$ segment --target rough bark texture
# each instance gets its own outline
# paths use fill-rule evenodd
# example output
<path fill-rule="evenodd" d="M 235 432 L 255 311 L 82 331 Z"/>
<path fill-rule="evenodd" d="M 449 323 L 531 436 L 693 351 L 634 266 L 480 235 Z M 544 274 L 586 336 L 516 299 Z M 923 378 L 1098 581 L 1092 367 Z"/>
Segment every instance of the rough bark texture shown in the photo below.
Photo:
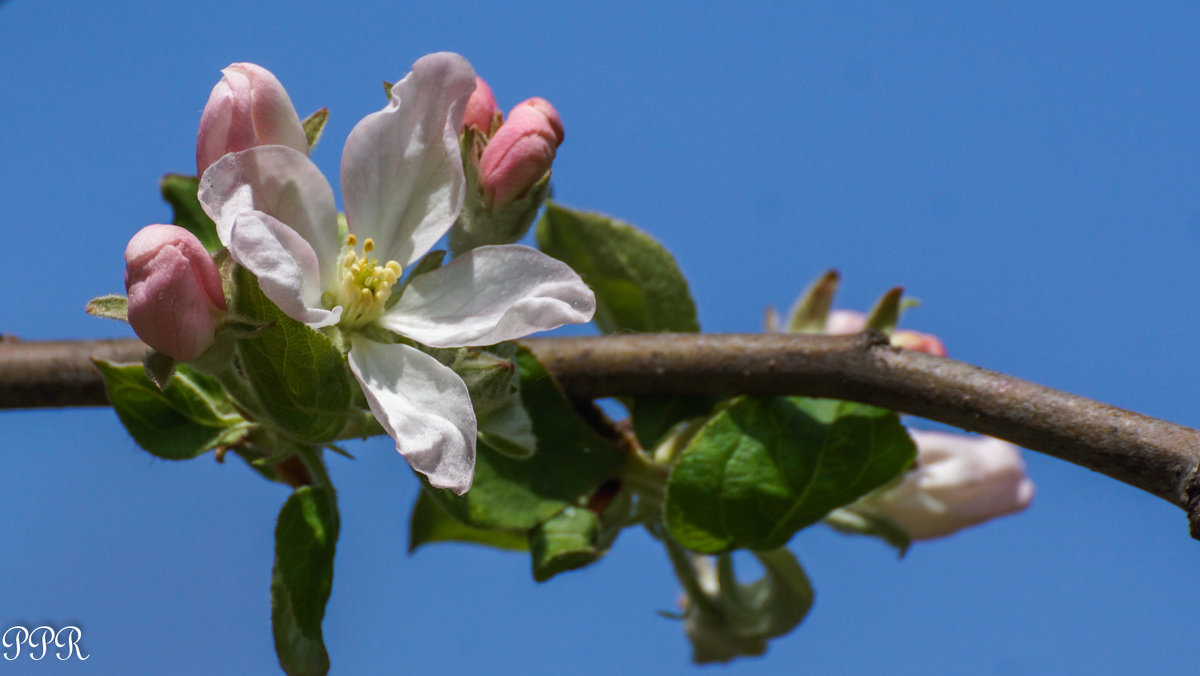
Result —
<path fill-rule="evenodd" d="M 792 394 L 842 399 L 872 404 L 994 436 L 1086 467 L 1147 491 L 1183 508 L 1190 515 L 1193 537 L 1200 533 L 1200 431 L 1163 421 L 946 358 L 893 348 L 882 334 L 866 333 L 855 336 L 658 334 L 536 339 L 524 341 L 572 396 L 583 398 L 646 394 Z M 106 405 L 103 386 L 89 358 L 138 362 L 147 348 L 135 340 L 25 342 L 9 338 L 0 341 L 0 408 L 25 408 Z"/>

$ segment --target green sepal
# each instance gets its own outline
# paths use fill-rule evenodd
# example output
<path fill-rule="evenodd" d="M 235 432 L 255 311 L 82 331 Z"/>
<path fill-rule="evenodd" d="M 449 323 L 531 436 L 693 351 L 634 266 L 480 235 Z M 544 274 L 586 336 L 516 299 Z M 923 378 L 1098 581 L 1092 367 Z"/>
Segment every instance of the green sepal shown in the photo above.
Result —
<path fill-rule="evenodd" d="M 538 582 L 545 582 L 557 574 L 587 566 L 602 557 L 605 551 L 598 546 L 600 526 L 599 517 L 588 508 L 569 506 L 561 512 L 529 532 L 529 545 L 534 580 Z"/>
<path fill-rule="evenodd" d="M 899 558 L 904 558 L 912 542 L 908 534 L 896 524 L 883 517 L 857 510 L 852 505 L 834 510 L 824 518 L 824 522 L 842 534 L 876 537 L 895 549 Z"/>
<path fill-rule="evenodd" d="M 394 83 L 384 81 L 383 86 L 385 97 L 390 100 L 392 93 L 392 88 L 394 87 Z"/>
<path fill-rule="evenodd" d="M 199 181 L 197 177 L 178 174 L 167 174 L 161 179 L 160 186 L 162 197 L 173 208 L 173 224 L 184 228 L 196 236 L 209 253 L 218 251 L 223 246 L 218 237 L 215 224 L 203 210 L 197 197 Z"/>
<path fill-rule="evenodd" d="M 624 453 L 611 442 L 601 437 L 581 419 L 558 385 L 528 349 L 520 347 L 515 356 L 521 383 L 519 396 L 532 421 L 537 447 L 533 456 L 525 459 L 508 456 L 482 442 L 478 444 L 473 487 L 464 496 L 456 496 L 451 491 L 431 489 L 431 495 L 456 518 L 474 527 L 526 531 L 550 519 L 569 505 L 579 504 L 603 481 L 614 474 L 624 461 Z"/>
<path fill-rule="evenodd" d="M 172 460 L 181 460 L 195 457 L 218 445 L 230 445 L 244 437 L 251 425 L 236 412 L 221 386 L 215 379 L 181 365 L 172 381 L 162 390 L 149 380 L 142 364 L 117 364 L 101 360 L 92 360 L 104 379 L 108 398 L 122 423 L 138 445 L 156 457 Z"/>
<path fill-rule="evenodd" d="M 514 361 L 517 351 L 517 343 L 507 342 L 484 348 L 423 349 L 454 371 L 462 378 L 468 389 L 477 420 L 477 430 L 480 441 L 502 454 L 516 458 L 527 458 L 535 452 L 536 444 L 531 420 L 522 403 L 520 396 L 520 378 Z"/>
<path fill-rule="evenodd" d="M 719 553 L 741 548 L 761 550 L 781 547 L 799 530 L 824 518 L 829 512 L 892 480 L 910 465 L 917 450 L 894 412 L 851 402 L 793 397 L 742 397 L 712 416 L 687 444 L 668 478 L 665 510 L 667 527 L 679 544 L 698 552 Z"/>
<path fill-rule="evenodd" d="M 347 420 L 353 392 L 345 358 L 327 336 L 287 316 L 262 294 L 253 275 L 239 266 L 235 273 L 237 291 L 234 300 L 234 312 L 249 321 L 270 325 L 253 338 L 238 341 L 236 351 L 240 365 L 267 414 L 278 426 L 296 439 L 318 443 L 337 439 Z"/>
<path fill-rule="evenodd" d="M 316 146 L 322 135 L 329 117 L 329 113 L 328 108 L 322 108 L 309 115 L 306 119 L 302 121 L 302 127 L 305 133 L 308 146 L 310 151 Z"/>
<path fill-rule="evenodd" d="M 524 551 L 529 550 L 529 542 L 525 533 L 511 530 L 474 528 L 453 517 L 424 490 L 420 490 L 411 512 L 409 534 L 409 554 L 424 545 L 439 542 L 459 542 L 483 545 L 505 550 Z"/>
<path fill-rule="evenodd" d="M 280 664 L 287 674 L 326 674 L 329 669 L 329 660 L 323 641 L 321 625 L 332 587 L 334 557 L 339 528 L 339 520 L 334 492 L 329 487 L 303 486 L 292 493 L 281 510 L 275 530 L 275 561 L 271 587 L 273 636 Z"/>
<path fill-rule="evenodd" d="M 699 330 L 696 308 L 689 291 L 687 282 L 670 253 L 649 235 L 631 225 L 603 215 L 573 210 L 549 200 L 537 228 L 537 244 L 546 253 L 565 262 L 574 269 L 593 290 L 597 298 L 596 325 L 605 333 L 628 332 L 695 332 Z"/>
<path fill-rule="evenodd" d="M 789 312 L 784 331 L 799 333 L 824 333 L 827 321 L 840 280 L 838 270 L 830 269 L 811 284 L 796 302 Z"/>
<path fill-rule="evenodd" d="M 118 320 L 127 322 L 128 306 L 128 298 L 118 294 L 108 294 L 90 300 L 85 309 L 87 314 L 98 317 Z"/>
<path fill-rule="evenodd" d="M 167 387 L 175 371 L 177 364 L 176 360 L 169 356 L 157 351 L 151 350 L 143 360 L 143 366 L 147 377 L 161 390 Z"/>

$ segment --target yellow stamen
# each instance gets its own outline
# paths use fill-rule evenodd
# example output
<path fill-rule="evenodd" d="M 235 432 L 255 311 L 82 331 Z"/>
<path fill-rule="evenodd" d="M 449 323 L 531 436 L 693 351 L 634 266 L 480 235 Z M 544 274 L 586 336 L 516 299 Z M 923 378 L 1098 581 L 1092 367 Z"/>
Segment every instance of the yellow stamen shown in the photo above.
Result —
<path fill-rule="evenodd" d="M 374 239 L 366 238 L 363 242 L 361 255 L 357 250 L 357 239 L 351 234 L 346 237 L 342 255 L 339 259 L 339 275 L 341 282 L 335 296 L 331 292 L 328 305 L 342 305 L 343 313 L 340 324 L 348 328 L 362 327 L 376 320 L 382 314 L 393 287 L 401 277 L 402 267 L 394 260 L 383 264 L 367 255 L 375 250 Z"/>

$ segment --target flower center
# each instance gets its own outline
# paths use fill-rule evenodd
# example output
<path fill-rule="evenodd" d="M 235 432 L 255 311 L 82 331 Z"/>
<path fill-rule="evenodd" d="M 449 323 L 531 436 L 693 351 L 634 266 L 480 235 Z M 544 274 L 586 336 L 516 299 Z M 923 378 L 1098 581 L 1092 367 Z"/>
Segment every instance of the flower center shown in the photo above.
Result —
<path fill-rule="evenodd" d="M 362 254 L 358 252 L 356 236 L 348 233 L 338 265 L 341 283 L 333 302 L 344 307 L 340 325 L 346 328 L 359 328 L 374 322 L 383 312 L 393 286 L 398 280 L 402 271 L 401 266 L 393 260 L 381 265 L 378 260 L 370 255 L 374 249 L 374 241 L 369 237 L 362 242 Z"/>

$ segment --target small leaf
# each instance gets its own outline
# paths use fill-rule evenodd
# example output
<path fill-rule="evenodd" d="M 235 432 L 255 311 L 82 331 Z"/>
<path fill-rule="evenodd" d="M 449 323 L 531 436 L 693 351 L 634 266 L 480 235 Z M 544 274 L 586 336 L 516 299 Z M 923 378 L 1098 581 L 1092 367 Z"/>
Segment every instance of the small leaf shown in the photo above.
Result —
<path fill-rule="evenodd" d="M 903 308 L 901 302 L 903 294 L 903 287 L 894 287 L 883 295 L 869 314 L 864 325 L 864 329 L 873 329 L 888 333 L 892 332 L 899 323 L 900 315 Z"/>
<path fill-rule="evenodd" d="M 279 426 L 297 439 L 310 442 L 323 442 L 337 439 L 348 418 L 352 394 L 345 358 L 326 336 L 287 316 L 262 294 L 253 275 L 239 266 L 235 274 L 237 286 L 233 311 L 252 322 L 271 325 L 255 337 L 239 341 L 236 348 L 239 361 L 256 394 L 268 414 Z"/>
<path fill-rule="evenodd" d="M 90 315 L 98 317 L 127 321 L 128 299 L 124 296 L 116 294 L 109 294 L 92 299 L 86 306 L 86 312 Z"/>
<path fill-rule="evenodd" d="M 286 586 L 283 581 L 279 565 L 277 561 L 273 567 L 270 593 L 272 606 L 272 631 L 278 660 L 283 671 L 290 676 L 324 676 L 330 670 L 330 661 L 321 636 L 315 639 L 307 637 L 299 628 Z"/>
<path fill-rule="evenodd" d="M 567 506 L 580 503 L 603 481 L 613 475 L 625 459 L 622 451 L 595 433 L 578 415 L 557 384 L 531 352 L 522 346 L 515 356 L 521 379 L 520 394 L 524 407 L 530 416 L 537 441 L 537 451 L 527 459 L 510 457 L 481 442 L 478 446 L 473 488 L 461 497 L 449 491 L 435 490 L 431 493 L 445 509 L 461 521 L 478 528 L 526 531 L 552 518 Z"/>
<path fill-rule="evenodd" d="M 537 244 L 546 253 L 567 263 L 592 287 L 597 299 L 596 324 L 604 332 L 695 332 L 699 330 L 696 309 L 684 277 L 671 254 L 649 235 L 631 225 L 603 215 L 573 210 L 548 201 L 545 212 L 537 227 Z"/>
<path fill-rule="evenodd" d="M 741 584 L 735 577 L 731 555 L 721 554 L 714 570 L 707 560 L 703 566 L 705 577 L 716 577 L 707 584 L 717 590 L 701 601 L 689 598 L 685 628 L 693 646 L 693 662 L 700 663 L 727 662 L 737 657 L 762 655 L 766 650 L 768 639 L 787 634 L 800 624 L 811 609 L 814 593 L 807 576 L 795 557 L 786 548 L 754 553 L 765 570 L 763 577 L 750 584 Z"/>
<path fill-rule="evenodd" d="M 824 333 L 828 317 L 840 279 L 838 271 L 831 268 L 812 284 L 797 301 L 789 313 L 785 331 L 804 333 Z"/>
<path fill-rule="evenodd" d="M 560 573 L 584 567 L 603 557 L 604 551 L 597 546 L 599 530 L 599 519 L 595 513 L 586 508 L 569 506 L 553 518 L 530 531 L 529 538 L 534 580 L 543 582 Z"/>
<path fill-rule="evenodd" d="M 333 566 L 339 527 L 336 500 L 332 490 L 316 486 L 304 486 L 293 492 L 281 510 L 275 531 L 276 555 L 272 586 L 272 622 L 277 654 L 282 667 L 288 674 L 325 674 L 329 668 L 328 656 L 324 647 L 321 626 L 333 581 Z"/>
<path fill-rule="evenodd" d="M 668 479 L 665 513 L 669 531 L 684 546 L 698 552 L 719 553 L 742 547 L 758 550 L 780 548 L 799 530 L 823 518 L 829 512 L 890 481 L 911 464 L 916 448 L 893 412 L 856 403 L 794 397 L 739 398 L 711 418 L 691 439 Z"/>
<path fill-rule="evenodd" d="M 121 421 L 139 446 L 157 457 L 172 460 L 181 460 L 195 457 L 218 445 L 231 442 L 243 435 L 249 424 L 237 414 L 221 385 L 214 379 L 182 365 L 166 388 L 161 390 L 148 379 L 142 364 L 116 364 L 101 360 L 93 360 L 104 379 L 108 397 Z"/>
<path fill-rule="evenodd" d="M 411 514 L 409 534 L 409 550 L 410 554 L 423 545 L 438 542 L 461 542 L 478 544 L 507 550 L 524 551 L 530 547 L 526 533 L 508 530 L 476 528 L 468 525 L 451 516 L 442 506 L 423 489 L 418 495 Z"/>
<path fill-rule="evenodd" d="M 177 174 L 166 174 L 160 182 L 160 188 L 163 199 L 174 209 L 173 224 L 184 228 L 196 236 L 209 252 L 214 252 L 222 248 L 215 225 L 201 207 L 197 195 L 199 182 L 197 177 Z"/>
<path fill-rule="evenodd" d="M 301 123 L 304 130 L 310 151 L 316 146 L 322 135 L 329 116 L 328 108 L 321 108 L 310 115 Z"/>

